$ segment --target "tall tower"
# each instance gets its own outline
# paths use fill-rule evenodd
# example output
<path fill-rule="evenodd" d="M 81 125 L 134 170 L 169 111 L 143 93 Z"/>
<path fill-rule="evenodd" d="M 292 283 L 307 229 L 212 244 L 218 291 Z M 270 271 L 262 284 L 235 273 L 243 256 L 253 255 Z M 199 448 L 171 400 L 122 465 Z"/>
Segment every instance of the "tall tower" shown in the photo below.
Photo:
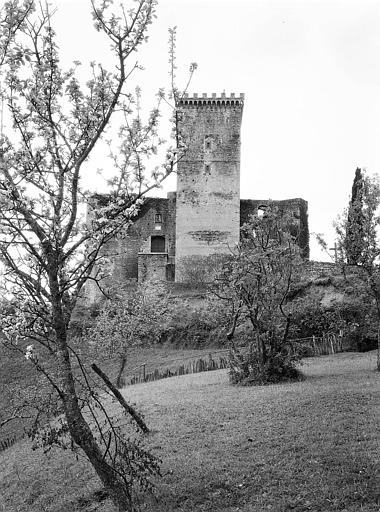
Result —
<path fill-rule="evenodd" d="M 228 96 L 224 93 L 219 96 L 213 93 L 211 97 L 204 94 L 200 98 L 196 93 L 192 96 L 185 95 L 179 102 L 180 116 L 180 131 L 187 148 L 185 155 L 178 166 L 176 213 L 176 281 L 181 282 L 186 281 L 186 266 L 213 254 L 219 253 L 226 254 L 239 240 L 240 218 L 240 135 L 244 96 L 235 97 L 235 93 Z"/>

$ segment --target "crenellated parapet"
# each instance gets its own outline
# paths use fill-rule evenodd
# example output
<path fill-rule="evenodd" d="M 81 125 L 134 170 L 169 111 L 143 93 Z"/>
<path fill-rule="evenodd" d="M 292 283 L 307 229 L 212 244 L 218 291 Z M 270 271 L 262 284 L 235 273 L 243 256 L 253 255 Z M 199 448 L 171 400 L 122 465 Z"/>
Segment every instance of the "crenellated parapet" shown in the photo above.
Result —
<path fill-rule="evenodd" d="M 191 95 L 186 93 L 178 100 L 177 105 L 181 107 L 185 106 L 188 107 L 212 106 L 221 107 L 234 107 L 238 106 L 243 107 L 244 103 L 244 93 L 240 93 L 237 97 L 234 92 L 229 95 L 222 93 L 218 96 L 217 93 L 212 93 L 211 96 L 206 93 L 199 95 L 196 92 Z"/>
<path fill-rule="evenodd" d="M 226 254 L 239 242 L 240 166 L 240 135 L 244 101 L 244 95 L 207 93 L 201 94 L 184 95 L 177 103 L 181 114 L 179 118 L 181 135 L 187 147 L 185 154 L 178 164 L 177 173 L 175 282 L 186 282 L 189 262 L 196 264 L 211 255 Z"/>

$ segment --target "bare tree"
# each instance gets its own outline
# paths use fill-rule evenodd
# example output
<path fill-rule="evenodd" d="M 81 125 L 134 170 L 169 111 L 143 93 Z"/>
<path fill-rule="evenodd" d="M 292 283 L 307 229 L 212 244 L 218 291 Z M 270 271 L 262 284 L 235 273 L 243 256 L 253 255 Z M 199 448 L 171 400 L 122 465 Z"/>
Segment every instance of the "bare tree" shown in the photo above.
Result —
<path fill-rule="evenodd" d="M 153 109 L 147 122 L 142 123 L 139 106 L 139 90 L 135 96 L 127 90 L 128 78 L 138 64 L 129 65 L 130 57 L 147 38 L 147 30 L 155 15 L 156 0 L 135 0 L 129 9 L 122 8 L 118 16 L 111 11 L 112 1 L 91 1 L 95 29 L 108 39 L 115 62 L 114 70 L 109 71 L 101 64 L 91 63 L 91 77 L 84 86 L 77 76 L 78 61 L 69 70 L 62 70 L 49 6 L 38 5 L 32 0 L 11 0 L 5 3 L 1 11 L 0 41 L 1 87 L 2 100 L 12 124 L 0 139 L 0 255 L 5 270 L 6 293 L 11 299 L 15 313 L 2 319 L 8 338 L 25 353 L 23 341 L 29 342 L 25 355 L 45 377 L 53 390 L 63 416 L 61 427 L 54 433 L 69 434 L 74 443 L 83 450 L 119 510 L 133 510 L 133 486 L 136 479 L 148 487 L 150 475 L 158 472 L 158 461 L 136 444 L 123 437 L 122 429 L 113 423 L 99 396 L 92 388 L 89 376 L 68 338 L 68 328 L 73 310 L 87 280 L 92 279 L 94 266 L 102 267 L 102 247 L 114 236 L 131 222 L 147 192 L 158 185 L 172 172 L 181 153 L 180 138 L 176 136 L 176 144 L 167 151 L 165 163 L 148 173 L 147 161 L 164 142 L 157 135 L 160 102 L 165 99 L 162 90 L 158 96 L 158 105 Z M 79 203 L 89 201 L 90 195 L 82 186 L 83 168 L 94 148 L 105 135 L 111 120 L 122 120 L 118 132 L 121 138 L 119 149 L 112 152 L 116 171 L 110 180 L 107 199 L 98 209 L 90 225 L 86 225 L 81 214 Z M 104 424 L 99 421 L 98 414 L 103 414 Z M 81 378 L 73 370 L 74 361 Z"/>

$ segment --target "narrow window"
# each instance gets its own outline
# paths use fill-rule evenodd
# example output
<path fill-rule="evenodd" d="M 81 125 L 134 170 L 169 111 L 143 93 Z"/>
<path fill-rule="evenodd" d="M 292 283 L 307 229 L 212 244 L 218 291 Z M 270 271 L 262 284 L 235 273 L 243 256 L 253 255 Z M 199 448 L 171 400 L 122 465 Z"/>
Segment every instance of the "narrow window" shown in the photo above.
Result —
<path fill-rule="evenodd" d="M 154 227 L 155 231 L 161 231 L 162 229 L 162 215 L 160 214 L 155 214 L 155 220 Z"/>
<path fill-rule="evenodd" d="M 151 252 L 154 253 L 164 253 L 165 251 L 165 237 L 163 236 L 152 236 L 151 239 Z"/>
<path fill-rule="evenodd" d="M 208 139 L 206 142 L 206 149 L 211 149 L 211 143 Z"/>
<path fill-rule="evenodd" d="M 207 163 L 205 166 L 205 173 L 207 174 L 211 174 L 210 167 L 209 163 L 208 165 Z"/>

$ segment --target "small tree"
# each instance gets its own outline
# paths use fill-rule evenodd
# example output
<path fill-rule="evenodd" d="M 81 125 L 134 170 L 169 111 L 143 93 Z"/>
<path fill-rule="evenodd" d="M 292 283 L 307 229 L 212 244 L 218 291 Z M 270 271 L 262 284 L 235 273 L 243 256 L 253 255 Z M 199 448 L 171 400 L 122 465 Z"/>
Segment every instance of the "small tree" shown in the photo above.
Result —
<path fill-rule="evenodd" d="M 57 404 L 53 414 L 60 414 L 61 427 L 42 439 L 57 442 L 60 434 L 70 436 L 75 446 L 83 450 L 119 511 L 132 510 L 134 486 L 149 487 L 151 475 L 158 472 L 157 460 L 128 438 L 120 425 L 114 423 L 91 384 L 91 380 L 68 336 L 68 328 L 73 311 L 85 284 L 102 260 L 102 247 L 132 221 L 147 192 L 161 183 L 174 168 L 182 150 L 180 137 L 176 130 L 176 111 L 173 117 L 176 145 L 168 148 L 164 164 L 147 172 L 148 160 L 164 142 L 156 135 L 160 111 L 156 105 L 145 124 L 142 120 L 139 105 L 139 91 L 136 97 L 127 90 L 128 78 L 138 64 L 128 65 L 131 56 L 147 38 L 147 30 L 155 16 L 156 0 L 135 0 L 128 10 L 121 4 L 119 15 L 111 12 L 112 0 L 91 1 L 95 29 L 107 38 L 115 64 L 112 71 L 107 71 L 103 65 L 92 63 L 89 81 L 83 86 L 76 73 L 80 62 L 74 61 L 72 69 L 62 70 L 49 6 L 35 5 L 34 0 L 9 0 L 0 11 L 0 87 L 2 103 L 8 110 L 2 117 L 6 122 L 0 135 L 0 257 L 5 269 L 6 295 L 11 298 L 15 313 L 4 317 L 2 325 L 10 340 L 45 377 L 54 392 Z M 90 225 L 85 225 L 79 203 L 89 201 L 91 196 L 83 187 L 83 168 L 94 148 L 104 136 L 111 119 L 122 123 L 115 132 L 120 134 L 114 172 L 108 181 L 108 201 L 100 207 Z M 174 41 L 171 36 L 171 60 L 173 69 Z M 158 105 L 165 96 L 160 91 Z"/>
<path fill-rule="evenodd" d="M 118 358 L 119 364 L 118 374 L 116 378 L 116 386 L 121 387 L 123 383 L 122 375 L 125 367 L 130 349 L 136 347 L 148 346 L 158 340 L 161 329 L 165 323 L 168 312 L 168 296 L 165 287 L 160 288 L 159 284 L 155 282 L 155 286 L 141 285 L 137 288 L 121 294 L 114 295 L 105 301 L 93 327 L 90 328 L 87 334 L 91 344 L 94 344 L 101 353 L 108 353 Z"/>
<path fill-rule="evenodd" d="M 361 169 L 357 168 L 355 172 L 355 176 L 352 188 L 352 193 L 347 215 L 347 221 L 345 233 L 347 254 L 347 264 L 355 265 L 359 263 L 364 241 L 364 219 L 363 204 L 364 184 L 363 173 Z"/>
<path fill-rule="evenodd" d="M 299 377 L 295 365 L 300 356 L 293 350 L 288 338 L 291 317 L 291 313 L 287 300 L 292 284 L 297 280 L 301 264 L 300 251 L 290 233 L 290 227 L 294 220 L 291 215 L 281 214 L 277 208 L 269 204 L 263 217 L 255 215 L 242 227 L 240 244 L 232 253 L 213 285 L 213 292 L 222 300 L 229 304 L 230 314 L 230 329 L 227 337 L 232 341 L 237 327 L 242 322 L 249 322 L 251 330 L 248 354 L 240 353 L 233 345 L 230 367 L 231 381 L 247 384 L 272 382 Z"/>
<path fill-rule="evenodd" d="M 354 202 L 352 197 L 349 206 L 335 224 L 338 240 L 338 245 L 340 257 L 340 262 L 345 270 L 347 266 L 351 268 L 357 268 L 357 275 L 361 278 L 363 285 L 370 293 L 376 305 L 378 328 L 378 347 L 377 368 L 380 372 L 380 347 L 379 343 L 380 337 L 380 248 L 379 227 L 380 187 L 378 175 L 372 176 L 362 173 L 360 189 L 360 193 Z M 353 249 L 354 247 L 355 258 L 353 258 Z"/>

